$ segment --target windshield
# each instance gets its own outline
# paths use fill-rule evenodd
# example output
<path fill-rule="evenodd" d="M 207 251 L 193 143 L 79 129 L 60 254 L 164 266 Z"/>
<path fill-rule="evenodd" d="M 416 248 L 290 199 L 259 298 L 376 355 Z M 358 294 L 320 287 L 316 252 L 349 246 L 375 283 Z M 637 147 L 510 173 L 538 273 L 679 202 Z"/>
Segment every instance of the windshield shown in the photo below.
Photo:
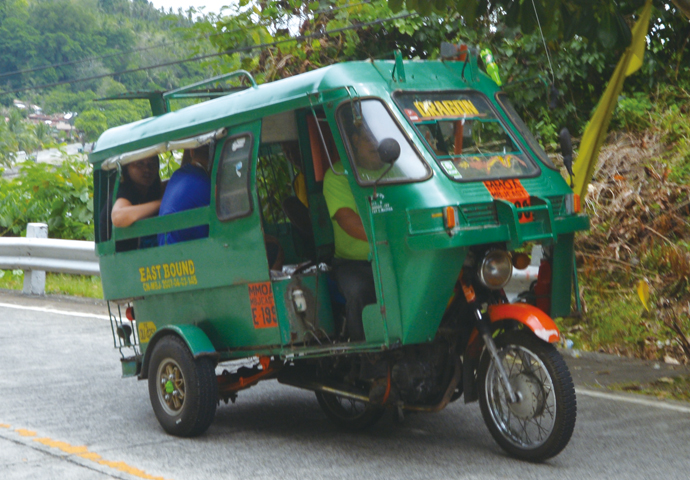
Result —
<path fill-rule="evenodd" d="M 518 131 L 523 137 L 529 146 L 541 161 L 548 167 L 555 170 L 559 170 L 553 163 L 536 138 L 531 133 L 528 128 L 520 117 L 505 93 L 499 92 L 496 96 L 496 98 Z"/>
<path fill-rule="evenodd" d="M 373 184 L 389 167 L 379 159 L 378 147 L 383 139 L 394 139 L 400 146 L 400 155 L 386 175 L 381 179 L 380 183 L 393 183 L 422 180 L 428 177 L 430 173 L 428 166 L 421 160 L 420 156 L 382 102 L 375 99 L 367 99 L 359 102 L 347 103 L 339 108 L 337 118 L 349 154 L 360 184 Z"/>
<path fill-rule="evenodd" d="M 419 92 L 397 94 L 395 99 L 421 136 L 428 149 L 435 157 L 446 173 L 455 180 L 511 178 L 534 176 L 539 172 L 537 167 L 508 132 L 485 97 L 477 92 Z"/>

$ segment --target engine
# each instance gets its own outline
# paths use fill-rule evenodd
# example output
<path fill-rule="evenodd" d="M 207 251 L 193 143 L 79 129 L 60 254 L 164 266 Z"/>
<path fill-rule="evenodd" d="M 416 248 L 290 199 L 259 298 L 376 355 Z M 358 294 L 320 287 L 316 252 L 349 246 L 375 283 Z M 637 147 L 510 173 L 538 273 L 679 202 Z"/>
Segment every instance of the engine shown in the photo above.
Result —
<path fill-rule="evenodd" d="M 392 382 L 404 402 L 410 404 L 422 404 L 433 403 L 441 398 L 447 386 L 448 366 L 448 349 L 436 341 L 434 344 L 414 347 L 406 349 L 404 356 L 395 363 L 391 371 Z"/>

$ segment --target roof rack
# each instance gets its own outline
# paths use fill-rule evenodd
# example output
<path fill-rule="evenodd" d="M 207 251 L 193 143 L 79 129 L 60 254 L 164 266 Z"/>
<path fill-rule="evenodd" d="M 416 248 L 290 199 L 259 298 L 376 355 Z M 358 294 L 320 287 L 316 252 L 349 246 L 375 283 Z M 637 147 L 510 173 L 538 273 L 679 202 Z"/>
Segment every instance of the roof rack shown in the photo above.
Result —
<path fill-rule="evenodd" d="M 162 115 L 171 111 L 170 102 L 171 99 L 193 98 L 215 98 L 235 93 L 250 88 L 245 86 L 225 88 L 213 88 L 199 89 L 199 87 L 235 77 L 244 77 L 248 79 L 251 84 L 251 88 L 259 88 L 252 75 L 245 70 L 239 70 L 220 75 L 176 89 L 168 91 L 140 91 L 128 92 L 108 97 L 98 99 L 95 101 L 118 100 L 145 99 L 149 100 L 153 116 Z"/>

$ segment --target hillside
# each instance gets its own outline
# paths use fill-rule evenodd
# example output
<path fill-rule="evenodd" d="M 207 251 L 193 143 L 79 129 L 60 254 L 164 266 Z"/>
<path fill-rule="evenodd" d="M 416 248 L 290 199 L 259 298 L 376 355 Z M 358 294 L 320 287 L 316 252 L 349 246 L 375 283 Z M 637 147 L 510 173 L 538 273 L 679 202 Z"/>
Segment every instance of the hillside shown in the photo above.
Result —
<path fill-rule="evenodd" d="M 194 62 L 172 64 L 162 68 L 148 68 L 189 58 L 196 52 L 210 51 L 211 45 L 207 37 L 191 29 L 196 21 L 189 12 L 167 13 L 157 10 L 145 0 L 8 0 L 0 4 L 0 111 L 7 119 L 5 124 L 0 123 L 0 165 L 10 161 L 10 153 L 18 151 L 32 152 L 64 138 L 55 126 L 59 122 L 77 123 L 83 134 L 78 140 L 93 141 L 104 129 L 141 119 L 151 113 L 147 101 L 113 101 L 94 103 L 97 98 L 109 97 L 129 91 L 166 90 L 192 83 L 216 74 L 213 68 Z M 31 113 L 42 115 L 29 123 L 22 120 Z M 67 125 L 61 131 L 70 132 Z"/>

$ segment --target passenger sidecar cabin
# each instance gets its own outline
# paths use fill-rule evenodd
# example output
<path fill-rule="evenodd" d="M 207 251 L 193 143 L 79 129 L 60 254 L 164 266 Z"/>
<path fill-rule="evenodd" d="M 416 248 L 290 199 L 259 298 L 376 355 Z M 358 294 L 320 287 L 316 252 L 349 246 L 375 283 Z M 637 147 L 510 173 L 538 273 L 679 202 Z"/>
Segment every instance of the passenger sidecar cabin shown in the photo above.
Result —
<path fill-rule="evenodd" d="M 435 336 L 465 260 L 473 245 L 500 244 L 512 250 L 534 241 L 550 248 L 553 282 L 549 298 L 552 317 L 569 313 L 573 262 L 573 233 L 588 228 L 587 218 L 578 214 L 571 190 L 516 114 L 505 94 L 472 63 L 433 61 L 397 61 L 367 61 L 338 64 L 282 80 L 248 88 L 175 111 L 168 111 L 173 91 L 152 102 L 158 115 L 104 132 L 90 156 L 94 169 L 97 246 L 105 299 L 121 304 L 132 304 L 137 324 L 131 342 L 140 344 L 132 370 L 140 374 L 144 353 L 162 331 L 176 331 L 196 354 L 207 352 L 223 359 L 262 355 L 325 355 L 337 351 L 373 351 L 429 341 Z M 328 270 L 334 254 L 334 230 L 323 193 L 324 173 L 340 162 L 350 187 L 369 242 L 377 301 L 363 311 L 364 342 L 338 343 L 342 300 Z M 187 151 L 208 145 L 209 205 L 140 220 L 125 228 L 114 227 L 107 213 L 123 184 L 123 170 L 131 163 L 156 155 L 161 159 L 163 182 Z M 392 138 L 400 146 L 400 154 L 386 172 L 369 170 L 353 163 L 353 149 L 347 130 L 364 122 L 377 142 Z M 160 242 L 170 232 L 201 227 L 208 230 L 208 236 L 174 243 Z M 122 242 L 138 243 L 137 248 L 121 250 Z M 142 238 L 159 238 L 158 243 L 143 245 Z"/>

